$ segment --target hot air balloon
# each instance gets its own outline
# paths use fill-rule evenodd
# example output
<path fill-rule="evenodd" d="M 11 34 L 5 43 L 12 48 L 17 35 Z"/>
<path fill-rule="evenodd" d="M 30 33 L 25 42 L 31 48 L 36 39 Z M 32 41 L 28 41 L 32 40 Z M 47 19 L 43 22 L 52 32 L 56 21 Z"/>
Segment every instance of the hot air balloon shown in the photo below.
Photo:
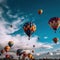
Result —
<path fill-rule="evenodd" d="M 3 48 L 1 51 L 1 53 L 2 55 L 5 51 Z"/>
<path fill-rule="evenodd" d="M 9 56 L 8 54 L 4 57 L 9 58 L 10 58 L 10 54 Z"/>
<path fill-rule="evenodd" d="M 5 48 L 4 48 L 7 53 L 10 49 L 10 47 L 9 46 L 5 46 Z"/>
<path fill-rule="evenodd" d="M 35 47 L 35 45 L 32 46 Z"/>
<path fill-rule="evenodd" d="M 11 55 L 10 54 L 10 58 L 13 59 L 13 56 Z"/>
<path fill-rule="evenodd" d="M 41 10 L 40 8 L 38 11 L 38 14 L 42 14 L 43 12 L 42 8 Z"/>
<path fill-rule="evenodd" d="M 27 55 L 27 54 L 24 50 L 23 55 L 25 58 Z"/>
<path fill-rule="evenodd" d="M 11 28 L 14 26 L 10 25 Z"/>
<path fill-rule="evenodd" d="M 36 25 L 35 24 L 31 22 L 28 22 L 24 24 L 23 28 L 25 33 L 28 35 L 30 41 L 30 37 L 32 34 L 33 33 L 36 31 Z"/>
<path fill-rule="evenodd" d="M 34 53 L 34 50 L 32 50 L 32 53 Z"/>
<path fill-rule="evenodd" d="M 57 43 L 59 39 L 55 37 L 54 39 L 53 37 L 53 42 L 56 43 Z"/>
<path fill-rule="evenodd" d="M 27 57 L 28 57 L 28 53 L 25 52 L 27 51 L 23 51 L 23 55 L 22 53 L 23 57 L 22 55 L 22 60 L 27 60 L 26 56 Z"/>
<path fill-rule="evenodd" d="M 58 29 L 60 25 L 60 18 L 56 17 L 52 17 L 49 21 L 50 22 L 48 22 L 52 29 L 56 32 L 57 28 Z"/>
<path fill-rule="evenodd" d="M 28 57 L 30 60 L 35 58 L 33 56 L 31 53 L 30 53 L 29 52 Z"/>
<path fill-rule="evenodd" d="M 18 49 L 16 53 L 17 53 L 17 54 L 19 57 L 22 53 L 22 49 Z"/>
<path fill-rule="evenodd" d="M 9 41 L 8 44 L 11 48 L 12 47 L 14 43 L 13 41 Z"/>

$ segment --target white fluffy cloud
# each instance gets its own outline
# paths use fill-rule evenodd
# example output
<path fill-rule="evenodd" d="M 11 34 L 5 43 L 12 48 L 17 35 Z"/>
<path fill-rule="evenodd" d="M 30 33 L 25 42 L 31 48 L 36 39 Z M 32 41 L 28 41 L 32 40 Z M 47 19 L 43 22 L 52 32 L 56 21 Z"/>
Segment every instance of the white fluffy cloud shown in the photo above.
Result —
<path fill-rule="evenodd" d="M 14 41 L 14 44 L 12 48 L 11 47 L 11 51 L 16 51 L 18 48 L 26 50 L 30 50 L 40 48 L 52 48 L 52 46 L 47 44 L 44 44 L 40 42 L 37 42 L 38 38 L 37 36 L 31 37 L 30 41 L 29 39 L 28 41 L 28 37 L 25 35 L 22 36 L 18 34 L 14 36 L 10 35 L 7 34 L 13 33 L 17 31 L 21 28 L 21 25 L 26 21 L 20 21 L 22 20 L 18 17 L 17 16 L 17 20 L 16 20 L 11 23 L 13 25 L 12 29 L 9 25 L 11 24 L 5 20 L 2 15 L 2 14 L 4 11 L 1 7 L 1 9 L 0 12 L 1 10 L 0 17 L 0 42 L 1 48 L 5 47 L 5 46 L 9 44 L 7 43 L 11 40 Z M 33 48 L 33 45 L 35 45 L 35 48 Z"/>
<path fill-rule="evenodd" d="M 0 3 L 4 2 L 4 0 L 0 0 Z"/>
<path fill-rule="evenodd" d="M 47 39 L 49 37 L 45 36 L 44 39 Z"/>
<path fill-rule="evenodd" d="M 7 1 L 8 0 L 0 0 L 0 4 L 5 5 L 6 5 Z"/>
<path fill-rule="evenodd" d="M 18 17 L 17 13 L 16 15 L 13 15 L 11 14 L 12 10 L 8 10 L 8 12 L 6 14 L 11 18 L 17 18 Z"/>
<path fill-rule="evenodd" d="M 13 36 L 6 34 L 9 33 L 11 33 L 12 31 L 10 32 L 10 30 L 5 28 L 7 27 L 6 26 L 7 22 L 3 21 L 0 21 L 0 39 L 1 43 L 0 41 L 1 46 L 5 47 L 3 46 L 5 46 L 9 43 L 7 42 L 11 40 L 14 41 L 14 46 L 12 47 L 13 49 L 11 50 L 17 50 L 18 48 L 25 49 L 34 49 L 33 46 L 34 44 L 35 46 L 35 48 L 53 48 L 51 46 L 47 44 L 48 45 L 46 45 L 42 43 L 38 43 L 37 41 L 38 37 L 37 36 L 33 37 L 32 36 L 30 40 L 28 40 L 28 37 L 24 35 L 23 36 L 19 35 Z M 14 27 L 13 26 L 13 31 L 14 31 L 16 31 Z M 15 28 L 18 30 L 20 28 Z M 15 22 L 14 23 L 15 25 Z M 3 44 L 4 44 L 5 45 L 3 45 Z"/>

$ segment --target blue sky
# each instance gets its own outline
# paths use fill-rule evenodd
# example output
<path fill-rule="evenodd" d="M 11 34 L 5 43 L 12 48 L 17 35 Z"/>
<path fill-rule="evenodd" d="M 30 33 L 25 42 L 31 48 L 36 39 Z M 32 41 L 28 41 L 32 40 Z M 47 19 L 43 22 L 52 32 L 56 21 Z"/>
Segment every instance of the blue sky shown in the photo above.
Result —
<path fill-rule="evenodd" d="M 52 28 L 51 29 L 48 23 L 49 19 L 53 17 L 60 17 L 60 0 L 1 0 L 0 2 L 1 8 L 0 9 L 2 13 L 0 15 L 1 18 L 4 18 L 4 21 L 3 19 L 1 20 L 0 21 L 1 22 L 7 22 L 2 25 L 2 28 L 4 24 L 7 26 L 5 26 L 8 30 L 8 32 L 6 32 L 10 35 L 8 36 L 12 36 L 12 37 L 17 35 L 17 34 L 21 35 L 23 39 L 24 39 L 24 38 L 26 35 L 23 30 L 23 28 L 22 28 L 25 22 L 30 21 L 34 22 L 36 25 L 36 29 L 37 27 L 36 32 L 34 32 L 34 33 L 31 37 L 33 40 L 32 42 L 31 40 L 31 43 L 33 43 L 33 41 L 36 43 L 37 41 L 38 43 L 36 44 L 41 43 L 49 45 L 47 46 L 52 46 L 53 47 L 51 50 L 50 48 L 51 52 L 53 48 L 53 50 L 58 49 L 59 49 L 60 45 L 60 31 L 59 33 L 60 29 L 59 28 L 55 34 Z M 51 40 L 55 37 L 59 38 L 59 44 L 54 44 L 53 40 Z M 43 12 L 40 16 L 38 13 L 38 10 L 41 9 L 43 10 Z M 43 49 L 43 47 L 41 51 L 45 51 L 43 52 L 48 51 L 49 51 L 49 49 Z M 8 26 L 11 24 L 13 24 L 13 29 L 12 29 Z M 36 37 L 39 37 L 39 40 L 36 41 L 34 41 L 34 39 L 36 40 Z M 39 49 L 35 50 L 40 52 L 40 50 Z M 5 28 L 4 30 L 6 30 Z"/>
<path fill-rule="evenodd" d="M 55 37 L 54 36 L 58 37 L 60 35 L 58 31 L 56 34 L 55 34 L 53 30 L 52 30 L 48 24 L 49 19 L 52 17 L 57 17 L 55 16 L 60 17 L 59 14 L 60 8 L 59 7 L 59 3 L 60 1 L 58 0 L 52 0 L 54 1 L 50 0 L 52 1 L 48 0 L 43 1 L 45 0 L 32 0 L 34 1 L 28 0 L 24 0 L 26 1 L 22 0 L 23 1 L 20 0 L 14 1 L 16 0 L 10 0 L 12 1 L 8 1 L 8 5 L 10 6 L 10 10 L 11 9 L 15 12 L 13 12 L 14 14 L 17 10 L 21 10 L 19 11 L 23 12 L 23 17 L 25 13 L 26 14 L 29 15 L 27 14 L 32 14 L 32 16 L 28 16 L 28 17 L 30 21 L 34 19 L 34 23 L 37 25 L 37 29 L 35 33 L 37 35 L 40 37 L 41 37 L 41 41 L 44 42 L 50 42 L 53 40 L 50 40 L 51 39 Z M 40 9 L 43 9 L 43 14 L 41 15 L 38 14 L 38 10 Z M 46 41 L 45 41 L 43 37 L 45 36 L 48 36 L 49 37 L 49 40 Z M 14 4 L 13 5 L 13 3 L 14 3 Z M 50 32 L 49 33 L 49 31 L 50 31 Z M 52 36 L 51 37 L 51 35 L 52 35 Z"/>

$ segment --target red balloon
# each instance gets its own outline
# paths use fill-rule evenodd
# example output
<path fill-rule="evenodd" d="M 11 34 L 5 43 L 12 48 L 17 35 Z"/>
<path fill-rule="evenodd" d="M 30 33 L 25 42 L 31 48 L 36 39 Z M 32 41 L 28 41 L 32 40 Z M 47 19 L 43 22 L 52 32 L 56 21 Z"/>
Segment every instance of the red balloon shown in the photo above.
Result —
<path fill-rule="evenodd" d="M 57 43 L 59 39 L 55 37 L 56 38 L 53 38 L 54 43 Z"/>
<path fill-rule="evenodd" d="M 58 29 L 60 25 L 60 18 L 58 17 L 53 17 L 48 21 L 50 22 L 48 22 L 52 29 L 56 32 L 57 28 Z"/>
<path fill-rule="evenodd" d="M 23 56 L 26 57 L 27 56 L 26 52 L 23 52 Z"/>
<path fill-rule="evenodd" d="M 9 56 L 8 54 L 4 57 L 9 58 L 10 58 L 10 54 Z"/>

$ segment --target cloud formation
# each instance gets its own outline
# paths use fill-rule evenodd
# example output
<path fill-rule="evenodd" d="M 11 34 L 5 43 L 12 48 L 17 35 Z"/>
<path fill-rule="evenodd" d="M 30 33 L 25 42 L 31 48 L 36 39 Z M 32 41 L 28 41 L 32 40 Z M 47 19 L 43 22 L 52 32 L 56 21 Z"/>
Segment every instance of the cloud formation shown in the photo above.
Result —
<path fill-rule="evenodd" d="M 0 0 L 0 3 L 2 3 L 6 1 L 7 0 L 3 1 L 5 0 Z"/>
<path fill-rule="evenodd" d="M 44 39 L 47 39 L 49 37 L 45 36 Z"/>
<path fill-rule="evenodd" d="M 25 21 L 26 20 L 22 21 L 20 17 L 17 17 L 17 20 L 15 20 L 11 23 L 7 22 L 3 16 L 2 17 L 2 13 L 4 13 L 4 11 L 1 7 L 0 9 L 0 39 L 1 43 L 0 41 L 1 48 L 5 48 L 4 47 L 9 44 L 7 43 L 11 40 L 14 41 L 14 45 L 12 46 L 11 51 L 16 51 L 17 49 L 30 50 L 40 48 L 44 48 L 44 49 L 48 48 L 52 48 L 52 46 L 50 45 L 39 42 L 37 42 L 38 38 L 38 36 L 31 37 L 31 38 L 32 39 L 28 40 L 28 35 L 27 37 L 25 33 L 24 35 L 18 34 L 14 36 L 10 35 L 10 34 L 15 32 L 21 29 L 21 25 L 25 23 L 24 22 L 27 22 Z M 13 26 L 11 29 L 10 25 L 14 25 Z M 13 17 L 11 14 L 10 18 L 12 16 Z M 24 19 L 24 17 L 21 18 Z M 35 47 L 32 46 L 35 45 Z M 17 14 L 17 16 L 18 16 L 18 15 Z M 24 33 L 24 32 L 23 31 L 23 33 Z"/>

